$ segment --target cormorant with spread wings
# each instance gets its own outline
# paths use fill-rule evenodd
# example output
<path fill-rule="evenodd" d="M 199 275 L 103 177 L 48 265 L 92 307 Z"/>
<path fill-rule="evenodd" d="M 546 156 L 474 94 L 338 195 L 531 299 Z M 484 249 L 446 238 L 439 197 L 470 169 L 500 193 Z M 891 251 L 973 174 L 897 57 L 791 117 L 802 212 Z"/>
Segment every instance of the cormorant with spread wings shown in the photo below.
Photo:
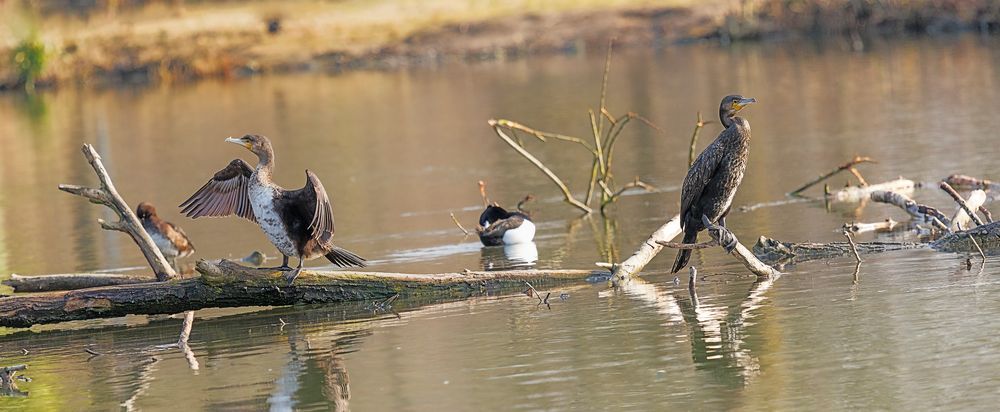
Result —
<path fill-rule="evenodd" d="M 365 267 L 365 259 L 332 243 L 334 232 L 334 221 L 331 203 L 323 186 L 315 174 L 306 169 L 306 185 L 299 190 L 286 190 L 275 184 L 271 178 L 274 162 L 273 150 L 270 142 L 266 137 L 258 135 L 246 135 L 240 138 L 228 138 L 224 141 L 244 146 L 258 157 L 258 164 L 255 169 L 241 159 L 233 160 L 180 206 L 183 213 L 192 218 L 236 215 L 257 223 L 283 256 L 282 266 L 274 268 L 290 272 L 289 285 L 300 273 L 304 260 L 325 256 L 331 263 L 343 267 Z M 288 265 L 290 255 L 299 258 L 298 267 L 293 269 Z"/>

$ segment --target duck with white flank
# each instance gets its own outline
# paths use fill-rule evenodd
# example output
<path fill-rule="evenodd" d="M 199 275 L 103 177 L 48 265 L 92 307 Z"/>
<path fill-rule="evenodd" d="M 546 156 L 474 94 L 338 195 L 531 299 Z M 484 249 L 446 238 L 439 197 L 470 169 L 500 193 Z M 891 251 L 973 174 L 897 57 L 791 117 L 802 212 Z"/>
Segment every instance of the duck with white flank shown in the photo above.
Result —
<path fill-rule="evenodd" d="M 306 185 L 299 190 L 285 190 L 271 181 L 274 164 L 274 155 L 270 141 L 262 135 L 246 135 L 240 138 L 228 138 L 224 141 L 244 146 L 258 157 L 258 165 L 253 169 L 247 162 L 236 158 L 180 206 L 186 215 L 193 218 L 205 216 L 214 217 L 237 215 L 259 224 L 269 239 L 283 256 L 282 266 L 273 269 L 289 271 L 288 280 L 290 285 L 301 271 L 304 260 L 325 256 L 331 263 L 343 267 L 365 267 L 365 259 L 333 244 L 334 222 L 332 207 L 326 191 L 317 176 L 306 169 Z M 298 267 L 293 269 L 288 265 L 290 255 L 299 258 Z"/>
<path fill-rule="evenodd" d="M 532 242 L 535 232 L 535 226 L 528 215 L 520 211 L 509 212 L 498 205 L 488 205 L 480 217 L 478 234 L 481 241 L 485 246 L 494 246 L 527 243 Z"/>
<path fill-rule="evenodd" d="M 155 207 L 149 203 L 143 202 L 138 205 L 136 213 L 141 222 L 144 229 L 150 236 L 159 250 L 172 266 L 176 266 L 174 261 L 179 257 L 183 258 L 194 253 L 195 249 L 190 240 L 182 229 L 169 222 L 162 220 L 157 214 Z"/>

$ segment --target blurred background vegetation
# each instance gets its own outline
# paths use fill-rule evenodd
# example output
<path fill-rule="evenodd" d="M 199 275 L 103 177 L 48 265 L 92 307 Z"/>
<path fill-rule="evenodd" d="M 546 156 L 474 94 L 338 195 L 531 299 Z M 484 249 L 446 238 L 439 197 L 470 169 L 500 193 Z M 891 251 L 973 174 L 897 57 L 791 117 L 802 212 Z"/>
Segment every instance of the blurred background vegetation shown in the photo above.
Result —
<path fill-rule="evenodd" d="M 262 0 L 258 1 L 106 0 L 13 0 L 0 3 L 0 89 L 33 89 L 35 84 L 145 82 L 163 82 L 211 76 L 230 77 L 266 72 L 327 68 L 338 70 L 362 67 L 380 67 L 454 59 L 501 59 L 520 54 L 547 52 L 576 52 L 599 46 L 612 36 L 622 45 L 658 45 L 695 41 L 717 41 L 723 44 L 740 40 L 811 36 L 843 36 L 855 50 L 862 50 L 868 36 L 932 34 L 966 31 L 995 32 L 1000 26 L 1000 2 L 988 0 L 463 0 Z"/>

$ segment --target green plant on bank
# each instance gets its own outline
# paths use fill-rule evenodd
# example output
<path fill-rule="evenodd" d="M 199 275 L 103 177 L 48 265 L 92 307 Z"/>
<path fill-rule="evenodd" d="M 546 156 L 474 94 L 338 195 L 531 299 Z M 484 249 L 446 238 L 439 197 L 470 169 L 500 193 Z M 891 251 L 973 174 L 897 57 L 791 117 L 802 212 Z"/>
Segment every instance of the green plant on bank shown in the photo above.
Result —
<path fill-rule="evenodd" d="M 660 130 L 640 115 L 630 112 L 620 116 L 611 115 L 605 104 L 608 77 L 611 62 L 612 48 L 609 41 L 608 51 L 602 84 L 599 110 L 588 110 L 592 139 L 592 143 L 580 138 L 556 133 L 543 132 L 513 121 L 502 119 L 492 119 L 488 122 L 496 134 L 522 156 L 528 160 L 540 170 L 554 183 L 559 187 L 563 194 L 566 202 L 587 214 L 592 212 L 591 204 L 596 195 L 600 202 L 600 210 L 604 215 L 605 207 L 613 203 L 628 189 L 639 188 L 652 191 L 653 187 L 643 182 L 637 177 L 632 181 L 616 189 L 614 185 L 611 169 L 615 144 L 620 134 L 631 120 L 637 119 L 654 129 Z M 582 201 L 577 199 L 563 181 L 539 160 L 528 152 L 518 132 L 530 135 L 543 142 L 552 139 L 579 144 L 587 150 L 593 157 L 586 196 Z"/>
<path fill-rule="evenodd" d="M 26 92 L 33 93 L 35 88 L 35 84 L 45 65 L 47 57 L 45 51 L 45 45 L 35 36 L 29 36 L 20 42 L 17 47 L 13 49 L 12 58 L 14 66 L 17 72 L 19 84 L 22 84 Z"/>

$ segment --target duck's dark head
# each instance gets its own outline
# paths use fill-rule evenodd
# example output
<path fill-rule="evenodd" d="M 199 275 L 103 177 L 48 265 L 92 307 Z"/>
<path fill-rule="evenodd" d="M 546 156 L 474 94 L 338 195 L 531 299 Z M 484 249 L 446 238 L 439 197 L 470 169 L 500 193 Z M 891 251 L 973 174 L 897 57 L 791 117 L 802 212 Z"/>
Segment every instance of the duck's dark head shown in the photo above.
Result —
<path fill-rule="evenodd" d="M 504 219 L 508 217 L 510 213 L 501 207 L 494 205 L 488 205 L 484 212 L 480 215 L 479 225 L 484 228 L 489 227 L 493 223 L 499 220 Z"/>
<path fill-rule="evenodd" d="M 271 144 L 268 138 L 261 135 L 248 134 L 238 138 L 228 138 L 224 141 L 240 145 L 247 149 L 256 155 L 261 163 L 268 163 L 272 160 L 273 152 Z"/>
<path fill-rule="evenodd" d="M 741 110 L 748 105 L 756 103 L 756 99 L 752 98 L 746 98 L 740 95 L 730 95 L 725 97 L 724 97 L 720 105 L 719 113 L 720 119 L 724 125 L 728 127 L 730 120 Z"/>
<path fill-rule="evenodd" d="M 137 208 L 136 214 L 139 219 L 148 219 L 157 215 L 155 207 L 149 203 L 145 202 L 141 202 Z"/>

